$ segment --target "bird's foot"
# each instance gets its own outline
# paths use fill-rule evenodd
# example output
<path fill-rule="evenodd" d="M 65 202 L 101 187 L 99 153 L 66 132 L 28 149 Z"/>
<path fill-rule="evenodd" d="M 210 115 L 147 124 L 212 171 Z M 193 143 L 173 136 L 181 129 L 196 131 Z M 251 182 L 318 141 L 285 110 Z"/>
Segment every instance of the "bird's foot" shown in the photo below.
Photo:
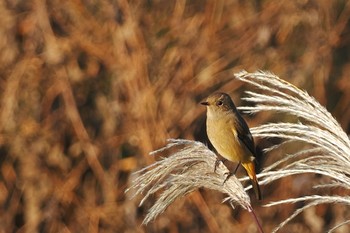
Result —
<path fill-rule="evenodd" d="M 214 173 L 216 173 L 217 166 L 218 166 L 220 162 L 225 163 L 223 162 L 227 160 L 223 159 L 221 159 L 217 158 L 217 160 L 215 162 L 214 169 Z"/>
<path fill-rule="evenodd" d="M 226 175 L 226 177 L 223 183 L 223 186 L 229 178 L 233 175 L 235 174 L 231 172 L 227 172 L 223 175 Z"/>
<path fill-rule="evenodd" d="M 240 161 L 237 166 L 233 172 L 227 172 L 223 175 L 226 175 L 226 177 L 223 183 L 224 185 L 225 183 L 233 174 L 234 176 L 237 171 L 241 163 Z"/>

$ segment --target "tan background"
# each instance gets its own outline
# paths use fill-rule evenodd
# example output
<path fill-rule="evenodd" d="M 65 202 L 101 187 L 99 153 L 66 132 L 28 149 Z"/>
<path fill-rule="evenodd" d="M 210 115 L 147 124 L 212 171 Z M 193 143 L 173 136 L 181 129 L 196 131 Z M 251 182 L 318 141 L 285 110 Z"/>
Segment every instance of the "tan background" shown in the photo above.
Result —
<path fill-rule="evenodd" d="M 309 92 L 335 116 L 348 134 L 350 129 L 350 1 L 288 1 L 200 1 L 159 1 L 35 0 L 5 0 L 0 2 L 0 209 L 0 232 L 244 232 L 256 232 L 256 228 L 249 214 L 239 208 L 233 211 L 227 204 L 220 204 L 224 196 L 215 192 L 200 190 L 178 201 L 154 222 L 145 227 L 140 225 L 152 201 L 137 209 L 139 198 L 131 200 L 124 192 L 129 184 L 131 173 L 155 161 L 148 153 L 164 145 L 167 138 L 203 139 L 204 108 L 197 103 L 217 89 L 230 93 L 237 105 L 242 105 L 240 99 L 249 88 L 233 78 L 233 72 L 245 69 L 249 71 L 267 70 Z M 302 185 L 305 179 L 319 179 L 313 176 L 297 176 L 262 187 L 265 199 L 262 203 L 252 202 L 265 230 L 270 231 L 302 204 L 265 208 L 259 207 L 268 201 L 309 194 L 311 190 Z M 282 232 L 323 232 L 335 224 L 350 217 L 348 207 L 333 205 L 323 205 L 310 209 L 299 216 Z M 259 117 L 245 117 L 251 127 L 269 120 L 275 121 L 282 119 L 263 114 Z M 330 190 L 327 194 L 344 194 L 345 190 Z M 337 232 L 348 232 L 350 227 L 343 227 Z"/>

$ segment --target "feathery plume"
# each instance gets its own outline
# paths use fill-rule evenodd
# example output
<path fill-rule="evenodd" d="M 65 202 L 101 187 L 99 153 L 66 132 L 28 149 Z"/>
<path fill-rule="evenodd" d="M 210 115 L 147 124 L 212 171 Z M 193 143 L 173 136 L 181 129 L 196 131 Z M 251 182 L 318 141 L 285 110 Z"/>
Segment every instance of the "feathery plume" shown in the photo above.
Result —
<path fill-rule="evenodd" d="M 223 183 L 229 171 L 223 163 L 218 163 L 214 174 L 214 167 L 217 159 L 216 155 L 203 144 L 199 142 L 179 139 L 170 139 L 165 147 L 151 153 L 152 155 L 159 154 L 166 154 L 167 156 L 153 164 L 137 172 L 138 176 L 133 182 L 131 186 L 127 191 L 134 190 L 134 196 L 142 193 L 146 193 L 140 203 L 141 206 L 149 196 L 161 190 L 163 190 L 159 198 L 150 209 L 142 224 L 146 224 L 153 220 L 167 208 L 176 198 L 180 198 L 193 191 L 201 187 L 218 191 L 224 193 L 228 196 L 225 200 L 233 204 L 237 204 L 251 212 L 252 210 L 249 197 L 240 182 L 235 176 L 231 176 L 225 183 Z"/>
<path fill-rule="evenodd" d="M 248 114 L 264 111 L 273 111 L 298 117 L 299 122 L 293 123 L 269 123 L 250 129 L 254 137 L 279 138 L 284 140 L 281 144 L 266 148 L 265 151 L 270 151 L 289 143 L 298 142 L 302 142 L 310 145 L 312 147 L 297 151 L 293 154 L 288 155 L 268 166 L 257 176 L 261 178 L 259 184 L 267 184 L 282 178 L 293 175 L 309 173 L 319 174 L 329 177 L 331 181 L 329 183 L 314 185 L 315 191 L 320 188 L 331 187 L 341 187 L 350 190 L 350 140 L 339 124 L 325 108 L 312 97 L 305 92 L 291 84 L 270 73 L 262 72 L 250 73 L 243 71 L 235 74 L 235 77 L 242 81 L 250 84 L 254 86 L 265 93 L 259 93 L 247 91 L 248 97 L 244 98 L 247 101 L 253 103 L 253 106 L 246 106 L 238 108 Z M 307 208 L 313 206 L 325 203 L 339 203 L 350 205 L 350 200 L 349 196 L 331 196 L 311 195 L 298 198 L 292 198 L 285 200 L 269 203 L 266 207 L 288 203 L 301 202 L 306 202 L 305 206 L 297 210 L 277 227 L 274 232 L 280 229 L 296 216 Z M 330 232 L 344 224 L 350 223 L 346 221 L 329 230 Z"/>

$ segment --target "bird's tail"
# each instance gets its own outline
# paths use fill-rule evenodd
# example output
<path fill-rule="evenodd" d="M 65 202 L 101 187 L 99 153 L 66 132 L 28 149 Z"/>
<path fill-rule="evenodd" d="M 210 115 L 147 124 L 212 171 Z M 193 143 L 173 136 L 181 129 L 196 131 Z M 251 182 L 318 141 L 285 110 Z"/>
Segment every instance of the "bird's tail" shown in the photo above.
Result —
<path fill-rule="evenodd" d="M 260 188 L 258 182 L 255 171 L 255 168 L 254 161 L 248 161 L 250 162 L 242 163 L 242 165 L 245 169 L 252 183 L 253 188 L 257 199 L 260 200 L 262 199 Z"/>

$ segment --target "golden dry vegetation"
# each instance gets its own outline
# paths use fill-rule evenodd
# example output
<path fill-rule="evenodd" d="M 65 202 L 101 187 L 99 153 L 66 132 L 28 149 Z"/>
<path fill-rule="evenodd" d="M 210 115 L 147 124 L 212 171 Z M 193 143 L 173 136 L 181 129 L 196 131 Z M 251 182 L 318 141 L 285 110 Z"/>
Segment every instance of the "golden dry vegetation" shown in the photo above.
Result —
<path fill-rule="evenodd" d="M 333 114 L 349 134 L 350 127 L 350 1 L 307 0 L 257 1 L 220 0 L 216 1 L 178 1 L 70 0 L 5 0 L 0 3 L 0 232 L 256 232 L 256 227 L 249 214 L 239 208 L 232 210 L 228 204 L 221 204 L 223 196 L 216 192 L 201 190 L 179 200 L 155 221 L 146 226 L 140 225 L 151 203 L 138 207 L 139 198 L 133 199 L 124 193 L 132 178 L 131 174 L 156 160 L 147 153 L 164 145 L 167 138 L 181 138 L 202 140 L 205 136 L 204 123 L 205 109 L 197 103 L 215 90 L 228 91 L 239 106 L 243 91 L 251 88 L 233 79 L 233 72 L 241 70 L 268 70 L 310 93 Z M 261 202 L 252 201 L 265 231 L 269 232 L 294 211 L 297 205 L 269 208 L 262 208 L 262 204 L 275 200 L 303 195 L 308 191 L 303 185 L 303 180 L 319 177 L 300 176 L 288 178 L 262 188 L 265 199 Z M 350 218 L 349 208 L 339 205 L 322 205 L 308 209 L 284 228 L 285 232 L 324 232 L 335 224 Z M 266 114 L 259 117 L 245 117 L 252 127 L 270 119 L 279 120 Z M 350 228 L 345 226 L 337 232 L 347 232 Z M 259 142 L 260 147 L 272 142 Z M 330 190 L 335 193 L 345 190 Z"/>

